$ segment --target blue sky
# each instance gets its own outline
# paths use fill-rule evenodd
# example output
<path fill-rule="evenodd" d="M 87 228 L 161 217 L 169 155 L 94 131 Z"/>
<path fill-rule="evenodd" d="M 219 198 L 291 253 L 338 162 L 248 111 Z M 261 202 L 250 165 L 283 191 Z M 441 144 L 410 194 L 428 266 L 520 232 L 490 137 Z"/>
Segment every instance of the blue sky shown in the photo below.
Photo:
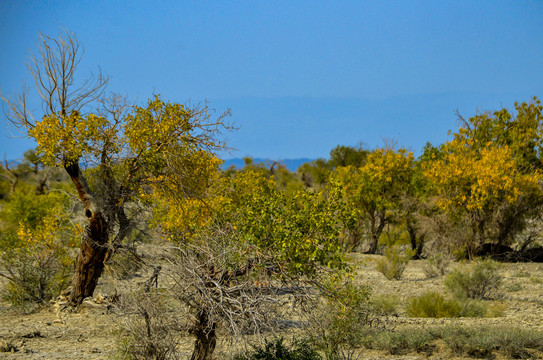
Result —
<path fill-rule="evenodd" d="M 79 72 L 82 79 L 98 67 L 111 76 L 109 90 L 126 95 L 140 104 L 157 92 L 166 99 L 179 102 L 208 100 L 219 112 L 231 107 L 233 120 L 241 129 L 229 135 L 230 145 L 239 150 L 224 157 L 252 156 L 277 159 L 326 157 L 333 146 L 365 144 L 370 148 L 382 145 L 384 137 L 419 153 L 426 142 L 441 143 L 447 139 L 447 131 L 456 127 L 456 109 L 466 116 L 503 107 L 512 108 L 515 101 L 527 101 L 534 96 L 543 96 L 543 1 L 145 1 L 17 1 L 1 0 L 0 6 L 0 90 L 7 95 L 15 95 L 24 83 L 33 84 L 24 66 L 30 51 L 36 49 L 39 31 L 54 36 L 63 28 L 73 31 L 86 48 Z M 0 130 L 0 155 L 12 159 L 20 158 L 23 151 L 35 145 L 29 140 L 12 138 L 2 115 Z M 32 104 L 39 114 L 40 104 L 36 99 Z"/>

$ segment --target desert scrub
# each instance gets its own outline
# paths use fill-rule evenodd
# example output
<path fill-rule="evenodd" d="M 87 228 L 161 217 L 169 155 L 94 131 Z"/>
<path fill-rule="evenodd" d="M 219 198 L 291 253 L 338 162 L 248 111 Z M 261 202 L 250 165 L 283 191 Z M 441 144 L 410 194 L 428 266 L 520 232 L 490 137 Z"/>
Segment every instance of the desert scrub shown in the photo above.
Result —
<path fill-rule="evenodd" d="M 392 331 L 382 331 L 374 329 L 369 329 L 362 340 L 362 344 L 365 348 L 386 351 L 393 355 L 398 355 L 405 354 L 412 351 L 431 353 L 431 344 L 435 339 L 434 333 L 420 329 L 404 329 Z"/>
<path fill-rule="evenodd" d="M 68 286 L 73 265 L 73 258 L 70 253 L 75 247 L 75 241 L 71 234 L 72 229 L 67 211 L 68 202 L 67 195 L 53 192 L 46 195 L 37 196 L 32 193 L 22 193 L 15 194 L 10 202 L 6 204 L 2 212 L 2 216 L 8 224 L 0 232 L 0 275 L 8 280 L 7 291 L 3 292 L 4 299 L 25 311 L 29 311 L 37 304 L 43 304 L 60 293 L 62 289 Z"/>
<path fill-rule="evenodd" d="M 507 292 L 517 292 L 522 290 L 523 288 L 523 287 L 520 283 L 516 282 L 512 282 L 510 283 L 505 285 L 504 288 Z"/>
<path fill-rule="evenodd" d="M 387 316 L 397 314 L 397 309 L 400 303 L 400 299 L 394 295 L 376 295 L 371 297 L 370 302 L 372 308 L 376 315 L 385 315 Z"/>
<path fill-rule="evenodd" d="M 115 359 L 126 359 L 135 360 L 154 359 L 158 360 L 173 359 L 178 359 L 178 335 L 187 331 L 179 322 L 179 318 L 186 315 L 179 311 L 181 307 L 164 293 L 154 290 L 147 293 L 143 292 L 133 293 L 126 297 L 118 305 L 117 310 L 121 316 L 119 326 L 116 335 L 116 350 Z"/>
<path fill-rule="evenodd" d="M 463 327 L 453 326 L 432 330 L 439 338 L 443 339 L 451 351 L 457 355 L 468 355 L 480 357 L 490 357 L 493 351 L 499 351 L 505 354 L 509 358 L 535 358 L 530 352 L 530 350 L 543 351 L 543 333 L 537 331 L 504 326 L 494 327 Z"/>
<path fill-rule="evenodd" d="M 441 339 L 455 356 L 462 356 L 494 358 L 496 352 L 504 355 L 508 358 L 519 358 L 526 359 L 539 357 L 536 351 L 543 351 L 543 332 L 503 326 L 495 327 L 486 327 L 478 326 L 472 327 L 450 326 L 441 326 L 422 329 L 418 328 L 408 328 L 392 331 L 381 331 L 374 329 L 369 329 L 362 341 L 362 345 L 366 348 L 386 351 L 393 355 L 405 354 L 413 351 L 425 353 L 429 357 L 435 347 L 434 341 Z"/>
<path fill-rule="evenodd" d="M 485 317 L 488 313 L 486 305 L 473 300 L 463 299 L 446 299 L 442 294 L 435 292 L 427 292 L 421 296 L 410 299 L 407 309 L 407 314 L 412 317 L 436 318 L 455 317 Z"/>
<path fill-rule="evenodd" d="M 427 258 L 423 266 L 423 271 L 427 278 L 432 278 L 445 275 L 445 274 L 450 263 L 450 260 L 448 256 L 442 253 L 437 253 Z"/>
<path fill-rule="evenodd" d="M 322 358 L 318 353 L 308 342 L 302 341 L 294 341 L 292 345 L 290 346 L 285 345 L 283 339 L 280 338 L 270 342 L 266 341 L 263 348 L 255 347 L 254 350 L 244 354 L 239 354 L 234 357 L 233 360 L 321 360 Z"/>
<path fill-rule="evenodd" d="M 355 284 L 348 280 L 344 281 L 336 279 L 324 284 L 326 288 L 324 296 L 315 303 L 310 305 L 306 312 L 309 325 L 306 329 L 306 335 L 312 346 L 324 354 L 324 358 L 328 360 L 339 359 L 343 354 L 360 346 L 361 338 L 368 329 L 373 318 L 373 313 L 370 303 L 371 288 Z"/>
<path fill-rule="evenodd" d="M 499 265 L 497 262 L 487 259 L 483 260 L 476 260 L 467 265 L 461 264 L 445 277 L 444 285 L 454 296 L 460 298 L 464 297 L 472 299 L 486 299 L 500 295 L 500 289 L 504 278 L 499 273 Z"/>
<path fill-rule="evenodd" d="M 386 249 L 383 258 L 377 260 L 377 270 L 383 274 L 387 279 L 392 280 L 399 280 L 402 276 L 410 260 L 414 254 L 412 250 L 406 249 L 403 252 L 399 246 L 393 246 Z"/>

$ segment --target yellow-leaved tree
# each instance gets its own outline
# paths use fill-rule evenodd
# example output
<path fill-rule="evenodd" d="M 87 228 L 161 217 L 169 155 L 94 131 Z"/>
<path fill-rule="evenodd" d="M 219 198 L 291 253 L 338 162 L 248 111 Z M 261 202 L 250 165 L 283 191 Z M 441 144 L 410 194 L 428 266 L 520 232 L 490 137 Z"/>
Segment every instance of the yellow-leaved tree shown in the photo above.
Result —
<path fill-rule="evenodd" d="M 125 99 L 117 95 L 103 96 L 108 79 L 100 74 L 83 82 L 75 77 L 81 54 L 79 42 L 73 33 L 65 32 L 54 38 L 42 36 L 38 55 L 33 56 L 29 68 L 42 99 L 44 112 L 42 116 L 33 117 L 27 106 L 25 92 L 16 101 L 2 96 L 8 106 L 8 117 L 14 126 L 24 130 L 38 143 L 37 151 L 46 165 L 64 168 L 71 178 L 75 189 L 83 205 L 88 224 L 82 239 L 71 286 L 65 293 L 72 304 L 79 304 L 84 298 L 92 295 L 104 267 L 104 260 L 116 251 L 136 225 L 133 218 L 137 213 L 133 204 L 141 204 L 157 184 L 165 183 L 164 191 L 188 198 L 198 198 L 202 173 L 220 165 L 217 161 L 211 164 L 201 160 L 211 157 L 209 153 L 224 147 L 224 143 L 220 140 L 220 132 L 230 127 L 225 121 L 228 112 L 215 116 L 205 105 L 189 106 L 164 101 L 158 96 L 152 97 L 145 106 L 129 106 Z M 74 84 L 83 84 L 80 88 Z"/>
<path fill-rule="evenodd" d="M 540 208 L 543 203 L 543 196 L 540 185 L 542 165 L 540 155 L 542 143 L 541 132 L 542 108 L 538 100 L 534 99 L 533 103 L 516 104 L 517 116 L 513 117 L 508 110 L 503 109 L 492 114 L 481 114 L 466 120 L 462 119 L 462 124 L 452 140 L 448 141 L 439 148 L 427 148 L 423 168 L 424 174 L 432 185 L 438 206 L 454 221 L 464 221 L 469 225 L 471 233 L 466 238 L 465 247 L 471 256 L 476 248 L 486 243 L 494 244 L 497 250 L 500 246 L 512 244 L 515 235 L 524 229 L 528 221 Z"/>
<path fill-rule="evenodd" d="M 359 233 L 355 230 L 361 226 L 369 227 L 370 243 L 368 253 L 374 254 L 377 250 L 379 238 L 386 225 L 392 221 L 397 214 L 402 197 L 409 191 L 413 169 L 414 158 L 412 153 L 402 149 L 396 151 L 389 149 L 377 149 L 369 154 L 364 164 L 359 167 L 348 166 L 344 167 L 337 167 L 331 176 L 332 182 L 338 182 L 342 184 L 347 204 L 352 210 L 358 214 L 358 223 L 354 224 L 355 238 L 351 241 L 355 246 L 359 240 Z"/>

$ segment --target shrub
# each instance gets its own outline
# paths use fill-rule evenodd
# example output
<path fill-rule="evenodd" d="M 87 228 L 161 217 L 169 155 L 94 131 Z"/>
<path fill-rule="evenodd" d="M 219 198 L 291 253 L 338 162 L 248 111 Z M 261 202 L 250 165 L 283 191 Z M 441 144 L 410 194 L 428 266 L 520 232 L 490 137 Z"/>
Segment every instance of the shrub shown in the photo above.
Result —
<path fill-rule="evenodd" d="M 397 308 L 400 303 L 399 297 L 392 295 L 382 295 L 380 296 L 375 296 L 371 298 L 370 302 L 374 312 L 378 315 L 392 315 L 397 313 Z"/>
<path fill-rule="evenodd" d="M 409 250 L 401 251 L 399 246 L 392 246 L 385 250 L 384 258 L 377 260 L 377 270 L 383 274 L 387 279 L 392 280 L 392 279 L 399 280 L 402 276 L 404 271 L 413 255 L 413 251 Z"/>
<path fill-rule="evenodd" d="M 361 342 L 368 349 L 384 350 L 394 355 L 404 354 L 412 351 L 425 352 L 427 356 L 431 355 L 434 340 L 442 339 L 455 356 L 468 356 L 494 358 L 493 351 L 499 351 L 509 358 L 536 358 L 535 354 L 531 354 L 530 350 L 543 351 L 543 333 L 539 331 L 522 329 L 507 326 L 493 327 L 473 327 L 446 326 L 422 329 L 416 328 L 407 328 L 395 331 L 379 331 L 371 328 Z"/>
<path fill-rule="evenodd" d="M 434 337 L 430 332 L 417 329 L 405 329 L 394 331 L 379 331 L 374 329 L 370 329 L 362 341 L 363 346 L 369 349 L 383 350 L 388 352 L 393 355 L 398 355 L 407 353 L 414 350 L 418 352 L 424 351 L 431 354 L 431 343 L 434 339 Z"/>
<path fill-rule="evenodd" d="M 372 310 L 370 304 L 370 289 L 366 286 L 361 286 L 348 281 L 343 283 L 336 280 L 326 284 L 325 296 L 316 304 L 311 304 L 308 313 L 309 326 L 306 331 L 310 341 L 313 346 L 324 353 L 326 359 L 338 359 L 347 350 L 351 350 L 359 346 L 360 342 L 371 322 Z"/>
<path fill-rule="evenodd" d="M 19 193 L 5 206 L 2 216 L 7 220 L 8 226 L 0 232 L 0 275 L 8 280 L 7 291 L 3 294 L 5 299 L 15 306 L 27 311 L 33 308 L 36 303 L 44 303 L 60 293 L 68 284 L 72 270 L 73 258 L 70 253 L 70 247 L 74 245 L 69 236 L 70 225 L 68 220 L 66 195 L 55 193 L 38 196 L 31 193 Z M 14 223 L 18 217 L 18 223 Z"/>
<path fill-rule="evenodd" d="M 409 303 L 407 310 L 408 315 L 414 317 L 429 317 L 433 318 L 454 317 L 484 317 L 487 313 L 487 308 L 482 304 L 476 301 L 452 299 L 450 300 L 445 299 L 444 296 L 436 292 L 429 292 L 419 297 L 412 298 Z"/>
<path fill-rule="evenodd" d="M 514 282 L 510 283 L 505 286 L 505 290 L 509 292 L 517 292 L 522 290 L 523 288 L 521 284 L 517 282 Z"/>
<path fill-rule="evenodd" d="M 503 278 L 498 272 L 499 267 L 497 262 L 486 259 L 473 261 L 471 264 L 458 267 L 445 278 L 444 285 L 457 297 L 465 297 L 473 299 L 483 299 L 498 295 Z"/>
<path fill-rule="evenodd" d="M 178 341 L 176 337 L 178 331 L 186 330 L 177 321 L 180 314 L 177 310 L 179 304 L 171 304 L 172 299 L 160 293 L 152 291 L 148 293 L 133 293 L 123 298 L 117 309 L 121 320 L 117 333 L 116 352 L 116 358 L 135 360 L 153 359 L 158 360 L 179 358 L 177 353 Z"/>
<path fill-rule="evenodd" d="M 423 270 L 427 278 L 433 278 L 441 275 L 441 276 L 445 275 L 447 268 L 449 265 L 450 261 L 448 257 L 442 253 L 437 253 L 426 260 L 423 266 Z"/>
<path fill-rule="evenodd" d="M 251 352 L 247 354 L 240 354 L 234 357 L 234 360 L 320 360 L 322 359 L 316 350 L 310 346 L 310 344 L 306 342 L 294 341 L 291 347 L 287 347 L 284 343 L 282 338 L 281 338 L 271 342 L 266 341 L 264 348 L 256 348 Z"/>
<path fill-rule="evenodd" d="M 530 349 L 543 350 L 543 333 L 533 330 L 529 330 L 503 326 L 501 327 L 475 327 L 471 328 L 449 327 L 438 330 L 435 330 L 453 352 L 458 355 L 489 356 L 493 350 L 498 350 L 503 352 L 509 358 L 534 358 L 528 351 Z"/>

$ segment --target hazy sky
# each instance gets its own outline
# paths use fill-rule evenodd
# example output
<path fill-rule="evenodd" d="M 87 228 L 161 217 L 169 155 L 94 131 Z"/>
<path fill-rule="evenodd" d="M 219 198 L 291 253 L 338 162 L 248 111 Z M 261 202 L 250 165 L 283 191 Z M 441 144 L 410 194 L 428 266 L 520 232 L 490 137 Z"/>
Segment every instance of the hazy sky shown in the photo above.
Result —
<path fill-rule="evenodd" d="M 383 138 L 396 140 L 398 144 L 419 151 L 426 142 L 440 143 L 447 139 L 447 130 L 455 128 L 457 108 L 464 116 L 501 107 L 512 108 L 515 100 L 527 101 L 534 96 L 543 97 L 543 1 L 177 1 L 20 1 L 0 0 L 0 89 L 4 95 L 15 95 L 24 83 L 32 85 L 25 66 L 30 51 L 36 49 L 39 32 L 54 36 L 63 28 L 73 31 L 86 48 L 79 72 L 82 79 L 99 67 L 112 78 L 109 90 L 126 95 L 140 104 L 157 92 L 167 99 L 179 102 L 208 100 L 219 112 L 231 108 L 233 121 L 241 128 L 230 136 L 230 145 L 239 151 L 225 157 L 251 156 L 272 158 L 325 157 L 336 144 L 355 145 L 361 142 L 372 148 L 383 144 Z M 23 151 L 35 145 L 31 142 L 10 137 L 2 114 L 0 141 L 0 153 L 10 159 L 20 158 Z M 40 103 L 36 101 L 32 104 L 39 114 Z"/>

